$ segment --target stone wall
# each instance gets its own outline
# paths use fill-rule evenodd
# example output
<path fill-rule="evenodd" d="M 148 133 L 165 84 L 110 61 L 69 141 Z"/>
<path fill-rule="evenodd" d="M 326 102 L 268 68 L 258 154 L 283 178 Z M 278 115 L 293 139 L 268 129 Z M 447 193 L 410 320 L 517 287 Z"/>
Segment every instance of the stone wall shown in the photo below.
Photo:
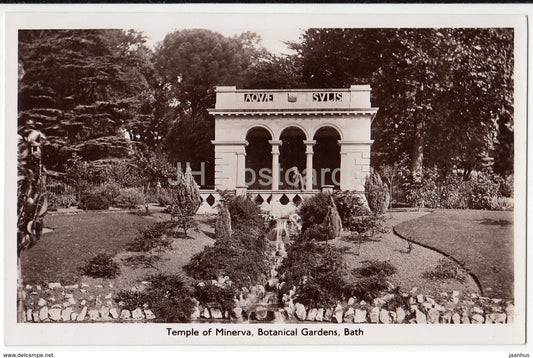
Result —
<path fill-rule="evenodd" d="M 256 305 L 257 299 L 261 300 L 268 290 L 259 284 L 240 294 L 232 311 L 223 311 L 218 308 L 206 307 L 197 303 L 191 318 L 192 322 L 249 322 L 256 321 L 276 323 L 287 322 L 367 323 L 402 324 L 501 324 L 514 322 L 514 307 L 512 302 L 473 295 L 465 296 L 458 291 L 440 293 L 440 297 L 433 297 L 414 291 L 400 294 L 387 293 L 369 302 L 352 297 L 346 302 L 341 302 L 331 307 L 309 308 L 294 302 L 293 290 L 283 296 L 283 308 L 272 305 Z M 110 286 L 81 284 L 62 286 L 58 283 L 50 283 L 47 287 L 27 285 L 24 290 L 26 307 L 25 322 L 81 322 L 131 321 L 148 322 L 157 318 L 147 305 L 131 310 L 123 309 L 113 298 L 114 287 Z"/>

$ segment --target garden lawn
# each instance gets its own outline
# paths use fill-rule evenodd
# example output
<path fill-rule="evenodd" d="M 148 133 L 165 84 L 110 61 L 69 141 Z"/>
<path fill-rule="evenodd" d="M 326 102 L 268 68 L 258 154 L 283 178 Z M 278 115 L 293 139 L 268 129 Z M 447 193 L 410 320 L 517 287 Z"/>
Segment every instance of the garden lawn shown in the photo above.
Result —
<path fill-rule="evenodd" d="M 21 264 L 24 283 L 57 282 L 64 284 L 70 284 L 76 282 L 81 276 L 80 268 L 87 261 L 99 253 L 106 253 L 112 255 L 124 250 L 127 246 L 138 234 L 139 229 L 155 222 L 154 218 L 125 213 L 97 213 L 86 212 L 74 215 L 49 215 L 45 217 L 44 224 L 46 228 L 52 228 L 52 232 L 46 233 L 36 245 L 21 254 Z"/>
<path fill-rule="evenodd" d="M 438 210 L 428 215 L 396 225 L 394 228 L 397 234 L 422 245 L 433 248 L 457 260 L 479 280 L 484 295 L 493 298 L 513 299 L 514 293 L 513 226 L 513 212 L 470 210 Z"/>

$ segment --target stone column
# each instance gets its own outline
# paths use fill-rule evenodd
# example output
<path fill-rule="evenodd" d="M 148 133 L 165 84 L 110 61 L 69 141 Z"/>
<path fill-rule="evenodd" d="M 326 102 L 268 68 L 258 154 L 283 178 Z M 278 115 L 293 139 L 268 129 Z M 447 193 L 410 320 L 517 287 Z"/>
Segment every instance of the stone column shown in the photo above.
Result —
<path fill-rule="evenodd" d="M 316 141 L 314 140 L 307 140 L 303 141 L 306 146 L 306 153 L 305 151 L 306 157 L 306 190 L 311 191 L 313 188 L 313 156 L 314 152 L 313 151 L 313 147 L 316 143 Z"/>
<path fill-rule="evenodd" d="M 280 154 L 279 147 L 282 143 L 282 141 L 278 141 L 270 140 L 269 143 L 271 144 L 272 148 L 271 155 L 272 153 L 272 190 L 275 191 L 279 190 L 279 156 Z"/>

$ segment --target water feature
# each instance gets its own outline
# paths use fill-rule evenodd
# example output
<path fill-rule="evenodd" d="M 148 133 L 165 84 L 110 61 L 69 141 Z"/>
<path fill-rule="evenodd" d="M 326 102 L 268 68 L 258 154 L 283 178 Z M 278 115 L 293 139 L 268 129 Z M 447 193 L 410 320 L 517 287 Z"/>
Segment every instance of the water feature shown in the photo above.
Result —
<path fill-rule="evenodd" d="M 266 238 L 272 247 L 269 252 L 271 259 L 271 269 L 264 285 L 257 285 L 250 288 L 249 293 L 246 298 L 241 298 L 242 310 L 247 313 L 248 319 L 254 321 L 260 321 L 283 322 L 285 316 L 283 308 L 283 304 L 279 302 L 279 292 L 281 285 L 279 275 L 279 269 L 283 261 L 287 254 L 285 245 L 291 240 L 291 229 L 296 230 L 299 228 L 288 218 L 275 218 L 271 230 L 267 233 Z"/>

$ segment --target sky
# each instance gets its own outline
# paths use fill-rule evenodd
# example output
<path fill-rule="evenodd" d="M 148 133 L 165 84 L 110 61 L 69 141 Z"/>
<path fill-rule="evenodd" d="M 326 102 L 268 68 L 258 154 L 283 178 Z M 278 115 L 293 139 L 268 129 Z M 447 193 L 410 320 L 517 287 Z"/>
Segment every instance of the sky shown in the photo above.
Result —
<path fill-rule="evenodd" d="M 272 53 L 277 55 L 288 54 L 293 54 L 294 52 L 287 47 L 282 41 L 298 41 L 301 34 L 303 33 L 304 29 L 294 28 L 238 28 L 230 28 L 226 27 L 202 27 L 220 33 L 225 36 L 233 36 L 248 31 L 256 32 L 262 39 L 263 46 Z M 186 29 L 173 26 L 138 26 L 134 28 L 137 30 L 143 31 L 147 37 L 147 44 L 152 47 L 158 42 L 163 40 L 166 34 L 176 30 Z"/>

